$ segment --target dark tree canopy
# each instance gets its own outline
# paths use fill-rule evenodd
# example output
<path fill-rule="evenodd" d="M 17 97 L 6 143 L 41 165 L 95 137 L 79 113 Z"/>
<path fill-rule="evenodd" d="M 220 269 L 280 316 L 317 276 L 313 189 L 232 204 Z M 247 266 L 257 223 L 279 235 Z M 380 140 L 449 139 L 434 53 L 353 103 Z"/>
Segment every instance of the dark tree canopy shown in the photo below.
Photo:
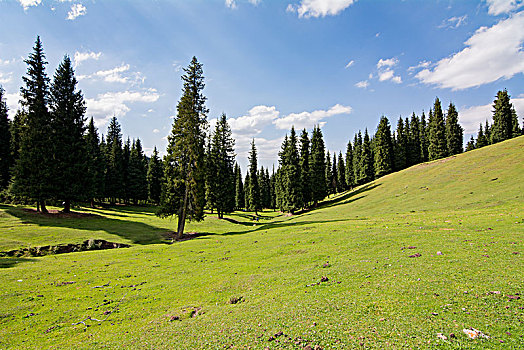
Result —
<path fill-rule="evenodd" d="M 8 116 L 8 109 L 5 100 L 5 96 L 4 89 L 0 85 L 0 192 L 7 187 L 9 182 L 10 174 L 10 170 L 12 163 L 12 158 L 10 146 L 11 144 L 11 138 L 9 121 Z"/>

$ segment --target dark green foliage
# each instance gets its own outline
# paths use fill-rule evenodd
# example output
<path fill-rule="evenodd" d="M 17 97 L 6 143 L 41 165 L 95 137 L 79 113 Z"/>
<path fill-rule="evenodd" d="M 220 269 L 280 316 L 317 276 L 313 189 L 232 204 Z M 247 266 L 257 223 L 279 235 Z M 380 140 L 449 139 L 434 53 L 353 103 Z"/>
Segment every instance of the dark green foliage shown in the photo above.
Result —
<path fill-rule="evenodd" d="M 264 208 L 270 208 L 271 203 L 270 184 L 269 174 L 267 170 L 262 167 L 261 168 L 258 174 L 259 187 L 260 191 L 261 203 L 261 207 Z"/>
<path fill-rule="evenodd" d="M 135 205 L 140 201 L 145 201 L 148 197 L 148 188 L 147 175 L 148 169 L 147 164 L 147 160 L 143 152 L 140 139 L 136 139 L 132 144 L 129 162 L 128 175 L 128 191 L 129 197 Z"/>
<path fill-rule="evenodd" d="M 424 112 L 423 112 L 421 117 L 419 130 L 420 144 L 420 161 L 423 162 L 427 162 L 429 159 L 429 144 L 427 126 Z"/>
<path fill-rule="evenodd" d="M 462 153 L 463 149 L 463 128 L 459 124 L 458 117 L 458 113 L 453 103 L 450 103 L 447 113 L 445 124 L 448 155 L 453 155 L 457 154 Z"/>
<path fill-rule="evenodd" d="M 394 167 L 396 171 L 401 170 L 407 167 L 407 155 L 408 139 L 406 131 L 404 127 L 404 123 L 402 118 L 399 118 L 397 125 L 396 132 L 396 136 L 394 146 Z"/>
<path fill-rule="evenodd" d="M 304 207 L 307 207 L 312 200 L 312 196 L 311 194 L 312 190 L 311 183 L 311 173 L 310 162 L 311 158 L 310 147 L 310 141 L 306 129 L 304 129 L 301 134 L 300 139 L 300 157 L 299 161 L 301 193 L 302 201 Z"/>
<path fill-rule="evenodd" d="M 511 138 L 516 137 L 521 135 L 521 130 L 519 126 L 518 117 L 515 109 L 513 105 L 511 111 L 512 115 L 512 119 L 511 117 L 512 123 L 512 134 Z"/>
<path fill-rule="evenodd" d="M 510 97 L 506 89 L 498 92 L 495 100 L 493 104 L 493 124 L 491 130 L 491 143 L 495 143 L 500 142 L 513 137 L 513 124 L 514 126 L 513 118 L 514 120 L 512 111 L 513 107 L 510 101 Z M 515 116 L 516 119 L 516 113 Z"/>
<path fill-rule="evenodd" d="M 484 132 L 482 124 L 480 124 L 478 133 L 476 143 L 474 144 L 475 148 L 481 148 L 488 145 L 488 142 Z M 469 142 L 468 143 L 469 145 Z"/>
<path fill-rule="evenodd" d="M 276 209 L 276 191 L 275 187 L 276 183 L 276 176 L 274 168 L 274 166 L 273 164 L 272 175 L 271 173 L 269 184 L 270 182 L 270 208 L 272 209 Z"/>
<path fill-rule="evenodd" d="M 103 197 L 104 193 L 105 177 L 105 160 L 101 151 L 97 129 L 95 127 L 93 118 L 91 117 L 85 137 L 85 146 L 87 162 L 87 166 L 86 175 L 84 176 L 86 192 L 85 196 L 91 200 L 91 205 L 94 206 L 94 199 L 97 198 L 99 199 Z"/>
<path fill-rule="evenodd" d="M 364 138 L 362 144 L 362 149 L 360 159 L 359 179 L 359 183 L 362 184 L 372 181 L 374 179 L 373 158 L 371 147 L 371 143 L 369 135 L 366 128 Z"/>
<path fill-rule="evenodd" d="M 257 211 L 262 209 L 261 204 L 259 182 L 258 183 L 257 165 L 257 152 L 254 139 L 253 139 L 251 144 L 251 148 L 248 159 L 249 161 L 249 176 L 248 199 L 249 204 L 247 208 L 257 214 Z"/>
<path fill-rule="evenodd" d="M 244 200 L 244 208 L 249 209 L 250 205 L 250 201 L 249 203 L 250 197 L 250 192 L 249 194 L 250 189 L 250 185 L 249 168 L 248 170 L 245 178 L 244 185 L 244 196 L 243 194 Z"/>
<path fill-rule="evenodd" d="M 208 204 L 212 208 L 217 208 L 218 218 L 223 218 L 223 213 L 228 213 L 233 211 L 235 207 L 235 192 L 236 190 L 234 168 L 234 141 L 232 137 L 232 133 L 225 114 L 223 114 L 217 121 L 215 129 L 212 134 L 206 163 L 207 172 L 206 176 Z"/>
<path fill-rule="evenodd" d="M 203 220 L 205 203 L 204 172 L 205 165 L 204 160 L 205 130 L 207 123 L 206 116 L 208 111 L 205 105 L 206 98 L 201 94 L 205 87 L 202 66 L 194 56 L 192 61 L 184 71 L 182 78 L 184 83 L 183 94 L 177 106 L 177 114 L 174 119 L 171 133 L 168 137 L 167 153 L 164 163 L 164 185 L 161 198 L 161 205 L 157 215 L 164 217 L 177 215 L 178 219 L 177 235 L 180 239 L 184 230 L 186 219 L 198 221 Z"/>
<path fill-rule="evenodd" d="M 11 138 L 7 105 L 6 105 L 4 93 L 4 89 L 0 86 L 0 191 L 6 188 L 9 182 L 10 176 L 10 169 L 12 164 L 11 149 L 10 150 Z"/>
<path fill-rule="evenodd" d="M 129 136 L 127 140 L 124 144 L 123 151 L 123 162 L 122 179 L 123 177 L 122 195 L 125 203 L 129 203 L 130 194 L 130 190 L 129 185 L 130 185 L 129 172 L 130 168 L 131 148 L 131 142 Z"/>
<path fill-rule="evenodd" d="M 237 164 L 235 164 L 235 205 L 236 209 L 245 208 L 244 188 L 242 180 L 241 167 Z"/>
<path fill-rule="evenodd" d="M 158 204 L 160 202 L 161 192 L 161 188 L 163 173 L 163 165 L 158 155 L 157 147 L 155 147 L 151 156 L 149 160 L 146 178 L 147 179 L 148 195 L 148 199 L 154 203 Z"/>
<path fill-rule="evenodd" d="M 393 146 L 391 138 L 391 131 L 389 122 L 387 118 L 384 116 L 380 119 L 374 139 L 375 140 L 375 144 L 374 163 L 375 175 L 377 178 L 383 176 L 392 172 L 393 168 Z"/>
<path fill-rule="evenodd" d="M 410 129 L 408 136 L 408 166 L 420 163 L 421 161 L 421 151 L 420 128 L 420 121 L 418 117 L 413 113 L 411 118 Z"/>
<path fill-rule="evenodd" d="M 28 66 L 27 75 L 23 77 L 25 87 L 21 87 L 22 98 L 21 102 L 26 114 L 24 131 L 21 136 L 19 152 L 19 157 L 17 161 L 13 186 L 13 191 L 16 195 L 35 199 L 41 206 L 43 212 L 47 212 L 45 205 L 45 200 L 51 198 L 53 194 L 53 176 L 51 167 L 47 166 L 53 162 L 50 147 L 52 140 L 51 116 L 48 110 L 49 94 L 49 79 L 45 72 L 46 61 L 41 42 L 38 36 L 33 51 L 25 62 Z"/>
<path fill-rule="evenodd" d="M 485 124 L 484 135 L 486 139 L 487 144 L 491 144 L 491 130 L 492 128 L 489 124 L 487 120 L 486 119 Z"/>
<path fill-rule="evenodd" d="M 326 179 L 325 174 L 326 174 L 325 151 L 324 140 L 319 126 L 315 126 L 313 130 L 311 142 L 311 160 L 310 164 L 311 170 L 311 188 L 312 200 L 315 204 L 315 205 L 327 195 Z"/>
<path fill-rule="evenodd" d="M 355 179 L 353 167 L 353 150 L 352 146 L 351 141 L 348 141 L 346 152 L 345 173 L 345 175 L 347 187 L 349 189 L 353 188 L 355 184 Z"/>
<path fill-rule="evenodd" d="M 438 98 L 436 98 L 433 110 L 430 110 L 429 120 L 428 127 L 428 139 L 429 143 L 428 150 L 429 160 L 433 160 L 442 158 L 448 155 L 447 149 L 447 145 L 445 127 L 445 123 L 440 101 Z"/>
<path fill-rule="evenodd" d="M 20 110 L 18 110 L 15 115 L 10 125 L 11 143 L 10 149 L 11 153 L 12 165 L 13 167 L 15 165 L 19 157 L 19 153 L 21 142 L 22 137 L 24 130 L 27 125 L 26 118 L 27 120 L 27 115 Z"/>
<path fill-rule="evenodd" d="M 361 171 L 360 169 L 361 167 L 362 144 L 362 135 L 360 129 L 359 132 L 355 135 L 353 144 L 354 146 L 353 151 L 354 149 L 353 156 L 353 165 L 355 184 L 358 185 L 362 184 L 362 180 L 360 175 Z"/>
<path fill-rule="evenodd" d="M 64 201 L 64 212 L 69 212 L 71 201 L 84 200 L 89 189 L 88 182 L 83 179 L 88 170 L 88 162 L 84 137 L 85 127 L 85 113 L 86 109 L 84 99 L 81 91 L 76 91 L 77 83 L 70 58 L 67 55 L 58 67 L 51 86 L 50 102 L 51 126 L 53 131 L 52 142 L 53 161 L 45 166 L 51 169 L 53 176 L 53 198 Z"/>
<path fill-rule="evenodd" d="M 326 173 L 325 178 L 326 182 L 326 186 L 328 195 L 335 193 L 336 189 L 336 184 L 334 184 L 333 167 L 331 160 L 330 152 L 328 151 L 326 155 L 326 170 L 325 168 Z M 336 168 L 336 163 L 335 166 Z"/>
<path fill-rule="evenodd" d="M 467 152 L 472 150 L 476 148 L 475 145 L 475 141 L 472 135 L 470 139 L 467 143 L 465 151 Z"/>
<path fill-rule="evenodd" d="M 110 199 L 110 203 L 114 204 L 118 198 L 124 198 L 124 158 L 122 146 L 122 137 L 120 124 L 118 122 L 116 117 L 112 117 L 110 121 L 107 132 L 105 150 L 106 167 L 105 186 L 105 196 Z"/>
<path fill-rule="evenodd" d="M 279 195 L 280 199 L 279 201 L 281 210 L 293 213 L 301 208 L 303 203 L 301 193 L 301 182 L 298 147 L 298 140 L 293 126 L 289 138 L 286 136 L 283 142 L 279 156 L 279 176 L 281 181 Z"/>
<path fill-rule="evenodd" d="M 337 167 L 337 192 L 342 192 L 346 190 L 347 189 L 347 185 L 345 177 L 345 170 L 346 172 L 343 156 L 341 152 L 339 152 Z"/>

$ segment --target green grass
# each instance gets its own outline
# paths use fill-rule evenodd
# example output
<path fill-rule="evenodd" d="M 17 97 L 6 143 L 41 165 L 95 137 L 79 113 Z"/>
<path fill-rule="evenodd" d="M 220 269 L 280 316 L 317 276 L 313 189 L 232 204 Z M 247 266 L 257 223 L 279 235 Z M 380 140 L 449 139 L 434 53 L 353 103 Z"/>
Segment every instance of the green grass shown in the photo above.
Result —
<path fill-rule="evenodd" d="M 197 239 L 171 244 L 164 234 L 176 227 L 176 220 L 162 220 L 154 216 L 152 208 L 125 207 L 105 210 L 85 210 L 99 216 L 77 219 L 57 218 L 26 212 L 21 207 L 0 206 L 0 250 L 59 243 L 78 243 L 91 237 L 132 244 L 132 248 L 54 255 L 38 258 L 0 258 L 0 348 L 77 348 L 198 349 L 239 348 L 302 349 L 306 344 L 325 348 L 424 348 L 465 349 L 502 347 L 512 349 L 524 347 L 524 298 L 512 299 L 524 290 L 524 186 L 524 136 L 509 141 L 444 160 L 419 165 L 385 177 L 353 191 L 330 198 L 317 210 L 289 217 L 273 212 L 263 212 L 263 219 L 254 225 L 249 213 L 235 213 L 229 216 L 235 223 L 209 215 L 203 223 L 189 223 L 187 230 L 205 234 Z M 470 326 L 490 335 L 490 339 L 469 340 L 461 330 Z M 89 316 L 107 321 L 74 325 Z M 241 303 L 229 304 L 230 297 L 242 297 Z M 438 339 L 437 332 L 447 335 L 448 341 Z M 329 278 L 328 282 L 318 283 L 323 275 Z"/>

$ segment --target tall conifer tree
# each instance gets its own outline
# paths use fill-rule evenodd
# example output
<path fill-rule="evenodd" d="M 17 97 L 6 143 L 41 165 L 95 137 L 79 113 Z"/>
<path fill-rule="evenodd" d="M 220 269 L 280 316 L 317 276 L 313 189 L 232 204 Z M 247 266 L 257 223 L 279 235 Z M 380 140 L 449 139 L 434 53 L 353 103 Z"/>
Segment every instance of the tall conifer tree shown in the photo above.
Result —
<path fill-rule="evenodd" d="M 352 189 L 353 188 L 355 184 L 355 180 L 353 166 L 353 148 L 351 142 L 352 141 L 348 141 L 346 152 L 345 173 L 346 182 L 348 189 Z"/>
<path fill-rule="evenodd" d="M 9 122 L 8 115 L 8 110 L 7 105 L 5 101 L 5 96 L 4 89 L 0 85 L 0 192 L 7 187 L 9 182 L 10 176 L 10 170 L 12 162 L 11 151 L 10 147 L 11 143 L 11 138 Z"/>
<path fill-rule="evenodd" d="M 105 149 L 106 167 L 105 188 L 106 196 L 109 200 L 111 204 L 115 204 L 117 199 L 124 198 L 124 156 L 122 146 L 122 136 L 120 124 L 118 122 L 116 117 L 112 117 L 108 126 Z"/>
<path fill-rule="evenodd" d="M 251 148 L 248 159 L 249 161 L 249 186 L 248 190 L 249 196 L 249 210 L 255 211 L 255 215 L 258 215 L 258 211 L 262 209 L 261 207 L 260 190 L 258 180 L 257 157 L 257 153 L 254 138 L 251 143 Z"/>
<path fill-rule="evenodd" d="M 129 189 L 129 196 L 135 205 L 140 201 L 145 201 L 148 197 L 147 168 L 147 161 L 143 151 L 140 139 L 134 140 L 133 141 L 130 154 L 128 177 Z"/>
<path fill-rule="evenodd" d="M 418 117 L 413 112 L 411 119 L 410 128 L 409 141 L 410 157 L 408 160 L 409 165 L 417 164 L 421 162 L 421 151 L 420 128 L 420 121 Z"/>
<path fill-rule="evenodd" d="M 347 189 L 347 185 L 345 175 L 345 165 L 344 160 L 342 154 L 342 152 L 339 152 L 338 160 L 337 165 L 337 192 L 342 192 L 346 190 Z"/>
<path fill-rule="evenodd" d="M 312 200 L 315 206 L 317 205 L 318 201 L 322 200 L 327 195 L 326 178 L 325 147 L 322 133 L 319 126 L 315 126 L 313 130 L 311 142 L 311 160 L 310 164 L 311 168 L 311 186 Z"/>
<path fill-rule="evenodd" d="M 445 124 L 446 137 L 447 143 L 448 155 L 453 155 L 457 154 L 462 153 L 463 149 L 463 129 L 460 125 L 458 119 L 458 113 L 453 103 L 450 103 L 447 113 Z"/>
<path fill-rule="evenodd" d="M 375 135 L 375 152 L 374 163 L 375 175 L 377 178 L 383 176 L 392 172 L 393 168 L 393 146 L 391 138 L 391 131 L 389 122 L 387 117 L 383 116 L 380 120 Z"/>
<path fill-rule="evenodd" d="M 88 125 L 87 132 L 85 136 L 85 146 L 87 162 L 87 168 L 85 177 L 87 190 L 86 195 L 91 202 L 91 206 L 94 207 L 95 199 L 103 198 L 104 192 L 103 193 L 105 177 L 105 167 L 104 162 L 105 162 L 100 149 L 100 143 L 98 133 L 96 127 L 95 127 L 93 118 L 91 118 Z"/>
<path fill-rule="evenodd" d="M 158 154 L 157 148 L 155 146 L 152 154 L 148 164 L 148 168 L 146 177 L 147 181 L 148 191 L 148 199 L 156 204 L 160 203 L 163 172 L 163 166 Z"/>
<path fill-rule="evenodd" d="M 408 141 L 405 128 L 404 127 L 404 123 L 402 118 L 399 118 L 397 125 L 396 132 L 396 136 L 395 140 L 396 140 L 394 148 L 394 161 L 396 171 L 401 170 L 407 167 L 407 153 Z"/>
<path fill-rule="evenodd" d="M 426 120 L 425 115 L 423 111 L 421 118 L 419 132 L 420 141 L 421 157 L 420 158 L 421 162 L 427 162 L 429 159 L 429 146 L 428 133 Z"/>
<path fill-rule="evenodd" d="M 503 141 L 509 139 L 513 136 L 513 118 L 512 109 L 513 107 L 510 101 L 510 97 L 506 89 L 498 92 L 495 100 L 493 104 L 493 123 L 491 133 L 491 143 L 495 143 Z"/>
<path fill-rule="evenodd" d="M 241 170 L 240 166 L 236 163 L 235 164 L 235 207 L 236 209 L 245 208 L 244 189 L 242 178 Z"/>
<path fill-rule="evenodd" d="M 308 206 L 312 199 L 311 194 L 311 176 L 310 161 L 311 157 L 310 148 L 310 141 L 306 129 L 303 129 L 300 138 L 300 158 L 299 163 L 300 173 L 301 179 L 300 177 L 301 193 L 302 203 L 304 207 Z"/>
<path fill-rule="evenodd" d="M 478 131 L 476 143 L 474 143 L 475 148 L 481 148 L 487 145 L 488 145 L 488 143 L 484 133 L 482 123 L 481 123 L 479 127 L 479 131 Z"/>
<path fill-rule="evenodd" d="M 430 114 L 428 126 L 428 142 L 429 140 L 428 150 L 429 160 L 433 160 L 442 158 L 448 156 L 447 147 L 445 127 L 445 123 L 440 101 L 438 98 L 436 98 L 433 110 L 430 110 Z"/>
<path fill-rule="evenodd" d="M 331 160 L 330 152 L 328 151 L 326 155 L 326 163 L 325 174 L 326 185 L 328 196 L 334 193 L 333 184 L 333 178 L 334 180 L 333 173 L 333 166 Z"/>
<path fill-rule="evenodd" d="M 181 238 L 184 231 L 186 220 L 203 221 L 205 200 L 204 179 L 204 152 L 207 123 L 206 117 L 208 110 L 205 105 L 206 97 L 201 93 L 205 86 L 202 65 L 194 56 L 188 67 L 184 69 L 182 79 L 184 83 L 183 94 L 177 106 L 177 114 L 174 119 L 171 133 L 168 137 L 168 146 L 164 164 L 164 177 L 165 181 L 161 199 L 161 205 L 158 215 L 164 217 L 175 215 L 178 217 L 177 238 Z"/>

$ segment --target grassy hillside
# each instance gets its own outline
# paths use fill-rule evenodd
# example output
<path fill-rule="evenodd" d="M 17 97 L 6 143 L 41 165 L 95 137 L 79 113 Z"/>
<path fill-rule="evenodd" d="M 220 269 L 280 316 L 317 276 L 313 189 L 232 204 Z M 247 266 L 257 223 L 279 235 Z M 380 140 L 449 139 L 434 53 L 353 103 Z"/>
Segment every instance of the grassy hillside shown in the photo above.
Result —
<path fill-rule="evenodd" d="M 302 349 L 308 345 L 329 348 L 491 348 L 502 344 L 510 348 L 524 347 L 524 301 L 519 294 L 524 288 L 524 202 L 522 197 L 524 174 L 524 136 L 455 157 L 419 165 L 385 177 L 353 191 L 328 199 L 320 209 L 290 217 L 264 211 L 262 220 L 254 225 L 248 213 L 236 213 L 224 221 L 209 215 L 203 223 L 189 224 L 188 230 L 204 234 L 195 239 L 168 245 L 165 233 L 176 227 L 176 221 L 157 219 L 148 208 L 126 208 L 84 211 L 97 215 L 80 218 L 60 218 L 36 214 L 17 207 L 0 206 L 0 250 L 47 244 L 76 243 L 91 237 L 132 244 L 132 248 L 55 255 L 38 258 L 0 258 L 0 297 L 0 348 L 170 348 L 183 349 L 210 348 Z M 468 339 L 461 329 L 474 327 L 489 335 L 489 339 Z M 447 340 L 439 339 L 437 332 L 445 335 Z M 231 304 L 232 297 L 241 300 Z"/>

